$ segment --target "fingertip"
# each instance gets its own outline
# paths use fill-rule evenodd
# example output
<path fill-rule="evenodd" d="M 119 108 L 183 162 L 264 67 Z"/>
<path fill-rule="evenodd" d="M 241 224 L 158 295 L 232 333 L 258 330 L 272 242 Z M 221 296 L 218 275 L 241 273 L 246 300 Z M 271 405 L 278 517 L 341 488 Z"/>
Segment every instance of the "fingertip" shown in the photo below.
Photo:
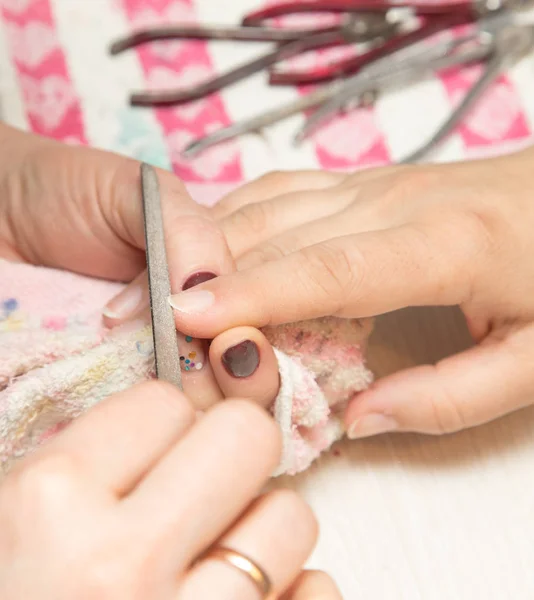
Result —
<path fill-rule="evenodd" d="M 279 391 L 279 376 L 277 360 L 272 347 L 265 337 L 259 330 L 252 327 L 236 327 L 220 334 L 212 342 L 210 348 L 210 362 L 217 381 L 225 397 L 236 397 L 247 398 L 264 407 L 271 405 Z"/>
<path fill-rule="evenodd" d="M 282 449 L 282 437 L 280 428 L 273 418 L 257 404 L 248 399 L 240 398 L 231 398 L 226 402 L 220 403 L 207 412 L 204 418 L 212 423 L 222 420 L 227 424 L 217 427 L 231 433 L 235 439 L 247 439 L 252 440 L 257 449 L 268 464 L 270 472 L 280 463 Z"/>
<path fill-rule="evenodd" d="M 423 365 L 400 371 L 378 381 L 369 388 L 356 396 L 347 407 L 344 418 L 348 437 L 352 439 L 367 437 L 393 431 L 414 432 L 435 435 L 455 432 L 477 423 L 476 394 L 472 394 L 472 398 L 468 404 L 459 399 L 463 394 L 458 384 L 468 385 L 464 374 L 454 366 L 462 354 L 447 358 L 438 365 Z"/>
<path fill-rule="evenodd" d="M 120 324 L 121 322 L 119 315 L 118 315 L 111 310 L 106 307 L 102 311 L 102 321 L 105 327 L 110 329 Z"/>
<path fill-rule="evenodd" d="M 408 429 L 398 410 L 402 413 L 402 404 L 396 403 L 396 397 L 389 384 L 389 377 L 375 383 L 372 387 L 357 394 L 348 404 L 345 410 L 344 419 L 345 430 L 349 439 L 358 439 L 398 430 L 404 430 Z"/>
<path fill-rule="evenodd" d="M 148 282 L 146 272 L 145 270 L 139 275 L 110 300 L 108 302 L 102 311 L 104 323 L 107 327 L 114 327 L 122 324 L 134 318 L 136 318 L 148 308 L 149 302 Z"/>

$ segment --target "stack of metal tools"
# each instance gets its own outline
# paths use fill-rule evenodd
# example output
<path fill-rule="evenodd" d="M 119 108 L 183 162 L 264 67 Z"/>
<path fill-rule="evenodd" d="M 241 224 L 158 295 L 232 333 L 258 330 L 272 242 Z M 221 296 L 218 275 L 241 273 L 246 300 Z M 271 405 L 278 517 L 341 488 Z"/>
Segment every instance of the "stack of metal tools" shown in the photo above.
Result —
<path fill-rule="evenodd" d="M 307 111 L 305 122 L 293 139 L 297 145 L 330 118 L 341 112 L 368 105 L 387 89 L 406 85 L 443 70 L 479 63 L 484 65 L 482 73 L 449 117 L 423 146 L 400 162 L 416 162 L 422 159 L 454 130 L 499 75 L 534 49 L 534 20 L 525 11 L 533 5 L 532 0 L 453 0 L 449 2 L 421 0 L 394 2 L 378 0 L 303 0 L 273 5 L 245 16 L 240 26 L 169 26 L 138 31 L 112 44 L 112 55 L 148 42 L 165 39 L 188 39 L 275 42 L 275 47 L 257 58 L 191 88 L 172 91 L 132 93 L 130 100 L 133 106 L 173 106 L 196 100 L 218 91 L 262 70 L 267 70 L 269 85 L 308 86 L 308 91 L 289 103 L 215 131 L 189 144 L 184 150 L 185 156 L 193 156 L 214 145 L 250 132 L 256 132 L 300 112 Z M 340 46 L 353 46 L 356 53 L 310 71 L 280 70 L 280 64 L 303 53 Z M 314 28 L 290 28 L 276 24 L 281 18 L 295 13 L 332 13 L 338 16 L 337 24 Z"/>

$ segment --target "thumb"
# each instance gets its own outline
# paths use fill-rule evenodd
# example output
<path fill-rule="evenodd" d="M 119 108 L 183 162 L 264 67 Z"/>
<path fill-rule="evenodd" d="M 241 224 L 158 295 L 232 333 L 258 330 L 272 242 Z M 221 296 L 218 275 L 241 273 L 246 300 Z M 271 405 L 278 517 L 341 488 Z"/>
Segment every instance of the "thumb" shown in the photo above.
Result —
<path fill-rule="evenodd" d="M 510 334 L 503 340 L 474 348 L 444 360 L 433 366 L 425 366 L 407 370 L 385 378 L 357 396 L 348 406 L 345 415 L 345 422 L 349 437 L 354 439 L 391 431 L 411 431 L 432 434 L 449 433 L 488 422 L 503 415 L 531 404 L 534 400 L 534 373 L 532 366 L 534 359 L 534 325 Z"/>
<path fill-rule="evenodd" d="M 176 291 L 192 287 L 198 283 L 232 271 L 234 264 L 223 233 L 206 208 L 199 205 L 191 198 L 184 185 L 173 173 L 157 170 L 171 283 L 171 288 Z M 140 163 L 130 160 L 123 160 L 112 183 L 101 199 L 101 207 L 107 221 L 118 236 L 134 248 L 145 250 L 144 220 L 141 197 Z M 147 277 L 142 274 L 109 303 L 105 310 L 107 321 L 116 324 L 137 314 L 148 305 Z"/>
<path fill-rule="evenodd" d="M 232 327 L 243 325 L 259 327 L 316 318 L 323 316 L 356 317 L 372 316 L 408 306 L 435 304 L 445 305 L 460 304 L 469 293 L 471 277 L 477 249 L 470 239 L 462 245 L 459 235 L 452 240 L 449 232 L 440 231 L 439 226 L 425 231 L 410 224 L 396 228 L 341 237 L 303 248 L 280 258 L 204 284 L 193 290 L 173 296 L 170 301 L 174 308 L 178 328 L 196 336 L 210 337 Z"/>

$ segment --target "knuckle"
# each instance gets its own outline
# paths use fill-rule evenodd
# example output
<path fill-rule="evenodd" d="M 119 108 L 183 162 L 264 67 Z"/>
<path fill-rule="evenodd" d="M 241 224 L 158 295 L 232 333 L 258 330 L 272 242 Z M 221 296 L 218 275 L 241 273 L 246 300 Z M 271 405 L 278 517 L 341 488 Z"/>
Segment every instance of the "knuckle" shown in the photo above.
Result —
<path fill-rule="evenodd" d="M 343 247 L 329 242 L 325 242 L 314 246 L 304 248 L 301 253 L 303 263 L 301 272 L 312 285 L 315 291 L 319 290 L 320 294 L 328 298 L 331 303 L 340 311 L 345 301 L 349 296 L 353 297 L 365 278 L 367 268 L 365 258 L 356 248 L 351 249 L 350 255 Z"/>
<path fill-rule="evenodd" d="M 74 457 L 66 453 L 47 453 L 39 457 L 35 456 L 15 467 L 6 480 L 6 485 L 8 493 L 22 499 L 30 497 L 36 506 L 46 503 L 49 498 L 56 498 L 58 493 L 66 487 L 71 487 L 72 483 L 78 480 L 81 470 Z"/>
<path fill-rule="evenodd" d="M 251 250 L 239 258 L 239 266 L 240 270 L 251 267 L 278 260 L 285 256 L 284 250 L 274 242 L 269 242 Z"/>
<path fill-rule="evenodd" d="M 465 226 L 463 216 L 451 212 L 441 213 L 439 221 L 434 214 L 426 219 L 415 221 L 404 227 L 407 234 L 404 238 L 405 248 L 409 255 L 417 257 L 417 265 L 421 273 L 420 286 L 426 290 L 427 301 L 438 304 L 443 303 L 458 304 L 471 297 L 474 278 L 474 272 L 478 264 L 474 259 L 473 253 L 469 247 L 472 242 L 467 241 L 463 232 Z"/>
<path fill-rule="evenodd" d="M 380 195 L 380 205 L 392 208 L 408 199 L 412 201 L 419 199 L 426 204 L 428 196 L 427 192 L 438 188 L 443 183 L 444 175 L 440 169 L 430 166 L 424 169 L 416 166 L 405 166 L 389 176 L 387 189 L 384 189 Z"/>
<path fill-rule="evenodd" d="M 393 175 L 393 187 L 397 189 L 401 193 L 402 197 L 417 195 L 425 192 L 429 190 L 438 188 L 443 182 L 447 175 L 440 167 L 431 167 L 423 169 L 417 166 L 406 166 Z"/>
<path fill-rule="evenodd" d="M 219 241 L 224 240 L 224 236 L 218 224 L 206 213 L 202 211 L 194 214 L 174 214 L 167 219 L 168 225 L 165 230 L 173 234 L 169 238 L 168 242 L 173 240 L 177 243 L 183 244 L 185 240 L 214 240 L 214 238 Z"/>
<path fill-rule="evenodd" d="M 271 219 L 272 209 L 271 204 L 268 202 L 260 202 L 244 206 L 230 217 L 235 229 L 245 233 L 261 234 L 267 229 Z"/>
<path fill-rule="evenodd" d="M 270 242 L 263 245 L 258 251 L 261 252 L 263 258 L 263 262 L 266 262 L 278 260 L 284 257 L 287 253 L 283 247 L 275 242 Z"/>
<path fill-rule="evenodd" d="M 434 254 L 439 262 L 439 267 L 435 271 L 436 286 L 442 295 L 448 291 L 453 293 L 463 301 L 467 301 L 473 294 L 473 288 L 487 259 L 494 250 L 496 227 L 493 222 L 494 217 L 484 210 L 470 209 L 471 210 L 449 211 L 441 215 L 441 219 L 439 223 L 434 219 L 433 226 L 437 236 L 437 241 L 444 250 L 439 257 Z M 429 237 L 427 241 L 427 253 L 433 252 L 431 244 L 435 244 L 436 240 Z"/>
<path fill-rule="evenodd" d="M 472 243 L 476 254 L 487 253 L 494 247 L 498 232 L 503 221 L 500 211 L 494 209 L 487 206 L 480 208 L 472 208 L 467 211 L 464 216 L 464 225 L 468 238 Z"/>
<path fill-rule="evenodd" d="M 264 186 L 268 189 L 275 188 L 276 190 L 279 186 L 283 186 L 288 179 L 294 175 L 290 172 L 286 172 L 281 170 L 273 170 L 259 177 L 257 181 L 260 185 Z"/>

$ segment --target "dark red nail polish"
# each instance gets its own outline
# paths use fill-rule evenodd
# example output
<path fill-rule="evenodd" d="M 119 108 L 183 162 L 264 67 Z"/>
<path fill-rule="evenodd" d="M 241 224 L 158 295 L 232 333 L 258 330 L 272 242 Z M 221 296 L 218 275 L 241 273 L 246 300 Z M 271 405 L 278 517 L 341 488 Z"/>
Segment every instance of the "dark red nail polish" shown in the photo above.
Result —
<path fill-rule="evenodd" d="M 190 276 L 185 282 L 182 287 L 183 291 L 187 290 L 200 284 L 208 281 L 217 277 L 214 273 L 208 272 L 199 272 Z"/>
<path fill-rule="evenodd" d="M 228 373 L 233 377 L 242 378 L 248 377 L 255 372 L 259 365 L 260 359 L 258 346 L 252 340 L 246 340 L 238 344 L 227 349 L 222 356 L 222 363 Z"/>

